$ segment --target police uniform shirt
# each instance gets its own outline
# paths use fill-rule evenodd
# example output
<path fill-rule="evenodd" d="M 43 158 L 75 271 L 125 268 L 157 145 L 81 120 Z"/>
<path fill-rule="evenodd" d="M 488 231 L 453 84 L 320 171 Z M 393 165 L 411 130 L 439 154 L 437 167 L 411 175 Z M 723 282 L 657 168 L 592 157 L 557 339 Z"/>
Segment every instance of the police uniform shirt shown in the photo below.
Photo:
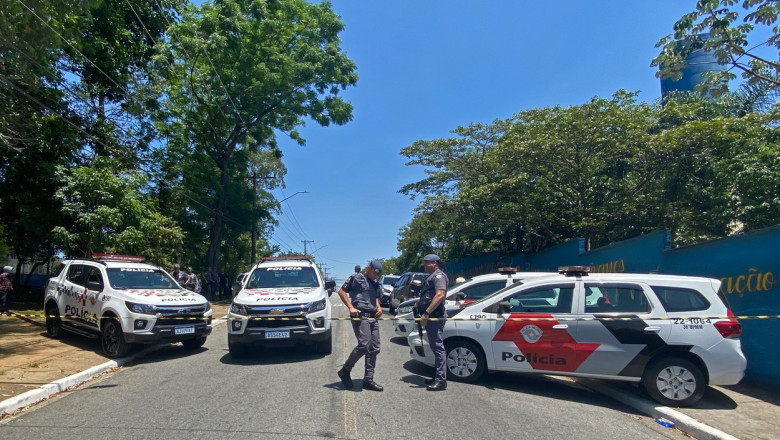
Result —
<path fill-rule="evenodd" d="M 343 290 L 349 294 L 352 305 L 358 310 L 368 312 L 376 312 L 376 304 L 378 296 L 379 288 L 378 282 L 371 280 L 361 273 L 356 273 L 347 279 L 341 288 Z"/>
<path fill-rule="evenodd" d="M 429 275 L 424 282 L 419 301 L 421 308 L 419 313 L 424 313 L 425 311 L 432 302 L 437 290 L 443 290 L 446 292 L 448 285 L 448 278 L 444 272 L 437 268 L 434 272 Z M 444 300 L 442 300 L 435 310 L 430 315 L 430 317 L 439 318 L 444 317 Z"/>

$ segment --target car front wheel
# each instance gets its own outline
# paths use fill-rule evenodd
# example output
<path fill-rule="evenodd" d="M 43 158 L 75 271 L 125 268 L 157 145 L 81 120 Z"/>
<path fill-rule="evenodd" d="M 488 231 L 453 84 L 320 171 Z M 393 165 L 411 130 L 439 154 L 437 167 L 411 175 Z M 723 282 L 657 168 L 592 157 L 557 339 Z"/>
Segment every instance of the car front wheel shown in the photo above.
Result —
<path fill-rule="evenodd" d="M 58 308 L 55 303 L 51 303 L 46 306 L 45 312 L 46 318 L 46 327 L 48 335 L 56 340 L 62 336 L 62 323 L 61 319 L 59 315 Z"/>
<path fill-rule="evenodd" d="M 473 342 L 461 340 L 445 344 L 446 358 L 447 377 L 452 380 L 469 383 L 474 382 L 480 378 L 484 372 L 486 367 L 486 363 L 484 354 L 479 346 Z"/>
<path fill-rule="evenodd" d="M 235 359 L 243 358 L 247 356 L 248 352 L 247 347 L 243 344 L 237 343 L 233 343 L 229 341 L 228 343 L 228 347 L 230 355 Z"/>
<path fill-rule="evenodd" d="M 122 330 L 121 325 L 117 319 L 113 318 L 107 318 L 103 324 L 101 336 L 101 343 L 104 353 L 110 358 L 116 358 L 124 356 L 129 352 L 131 348 L 130 344 L 126 342 Z"/>
<path fill-rule="evenodd" d="M 706 386 L 704 376 L 699 367 L 687 360 L 679 358 L 664 358 L 653 362 L 648 366 L 643 376 L 642 384 L 650 396 L 657 402 L 667 406 L 685 407 L 693 405 L 700 400 L 704 393 Z"/>

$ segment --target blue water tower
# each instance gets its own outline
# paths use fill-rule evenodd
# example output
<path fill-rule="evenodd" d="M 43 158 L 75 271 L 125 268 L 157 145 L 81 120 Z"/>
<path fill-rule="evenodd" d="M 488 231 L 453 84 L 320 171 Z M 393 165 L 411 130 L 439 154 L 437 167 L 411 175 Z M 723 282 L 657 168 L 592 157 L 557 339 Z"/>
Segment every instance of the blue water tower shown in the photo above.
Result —
<path fill-rule="evenodd" d="M 668 93 L 674 91 L 695 91 L 697 85 L 703 81 L 702 73 L 706 72 L 726 70 L 727 66 L 718 64 L 717 59 L 712 51 L 705 51 L 701 49 L 695 50 L 685 58 L 686 63 L 686 67 L 682 69 L 682 77 L 676 81 L 671 78 L 665 78 L 661 79 L 661 95 L 664 96 Z M 699 34 L 699 38 L 703 40 L 709 39 L 709 34 Z M 678 44 L 683 44 L 679 41 Z"/>

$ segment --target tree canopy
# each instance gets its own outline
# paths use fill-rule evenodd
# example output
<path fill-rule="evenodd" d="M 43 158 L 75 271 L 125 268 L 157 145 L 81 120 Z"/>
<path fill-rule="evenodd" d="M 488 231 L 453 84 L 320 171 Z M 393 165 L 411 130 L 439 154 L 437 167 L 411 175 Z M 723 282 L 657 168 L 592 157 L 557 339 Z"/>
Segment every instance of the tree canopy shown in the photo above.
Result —
<path fill-rule="evenodd" d="M 413 198 L 422 197 L 413 219 L 400 231 L 398 265 L 407 271 L 419 266 L 423 254 L 434 251 L 447 260 L 496 252 L 505 255 L 521 252 L 534 252 L 576 237 L 585 237 L 587 249 L 630 238 L 657 229 L 670 229 L 678 246 L 777 224 L 780 214 L 777 187 L 780 170 L 771 164 L 780 162 L 780 145 L 777 138 L 778 111 L 742 115 L 742 102 L 736 98 L 709 99 L 694 93 L 667 97 L 663 106 L 636 102 L 636 94 L 618 90 L 611 98 L 595 97 L 583 105 L 530 109 L 489 125 L 475 124 L 453 130 L 454 137 L 416 142 L 400 151 L 409 159 L 408 164 L 425 166 L 427 178 L 404 186 L 400 191 Z"/>

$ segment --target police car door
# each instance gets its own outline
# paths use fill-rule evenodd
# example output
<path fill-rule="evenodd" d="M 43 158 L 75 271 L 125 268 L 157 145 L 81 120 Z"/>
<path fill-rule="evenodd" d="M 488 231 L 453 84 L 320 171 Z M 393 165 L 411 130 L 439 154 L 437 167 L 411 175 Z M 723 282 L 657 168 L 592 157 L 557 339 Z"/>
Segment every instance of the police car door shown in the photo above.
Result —
<path fill-rule="evenodd" d="M 497 320 L 493 321 L 493 337 L 491 343 L 493 357 L 497 370 L 532 371 L 570 371 L 574 369 L 576 360 L 575 352 L 576 344 L 573 335 L 578 322 L 569 320 L 572 315 L 573 298 L 577 285 L 575 281 L 565 282 L 555 281 L 541 286 L 535 285 L 509 294 L 502 299 L 498 307 Z"/>
<path fill-rule="evenodd" d="M 579 366 L 576 372 L 582 374 L 593 374 L 626 377 L 641 377 L 645 362 L 653 352 L 664 346 L 669 332 L 669 326 L 663 319 L 653 320 L 653 308 L 646 291 L 649 287 L 641 283 L 619 282 L 603 282 L 595 281 L 584 281 L 584 293 L 579 302 L 577 312 L 580 319 L 576 334 L 578 359 Z"/>
<path fill-rule="evenodd" d="M 85 294 L 84 307 L 87 314 L 83 318 L 91 324 L 98 327 L 98 314 L 100 310 L 99 297 L 104 287 L 104 278 L 99 267 L 95 266 L 85 266 Z"/>
<path fill-rule="evenodd" d="M 88 313 L 85 306 L 87 297 L 85 284 L 85 277 L 88 267 L 82 264 L 71 264 L 68 268 L 62 284 L 59 288 L 60 292 L 64 299 L 64 309 L 62 313 L 65 319 L 81 321 Z"/>

